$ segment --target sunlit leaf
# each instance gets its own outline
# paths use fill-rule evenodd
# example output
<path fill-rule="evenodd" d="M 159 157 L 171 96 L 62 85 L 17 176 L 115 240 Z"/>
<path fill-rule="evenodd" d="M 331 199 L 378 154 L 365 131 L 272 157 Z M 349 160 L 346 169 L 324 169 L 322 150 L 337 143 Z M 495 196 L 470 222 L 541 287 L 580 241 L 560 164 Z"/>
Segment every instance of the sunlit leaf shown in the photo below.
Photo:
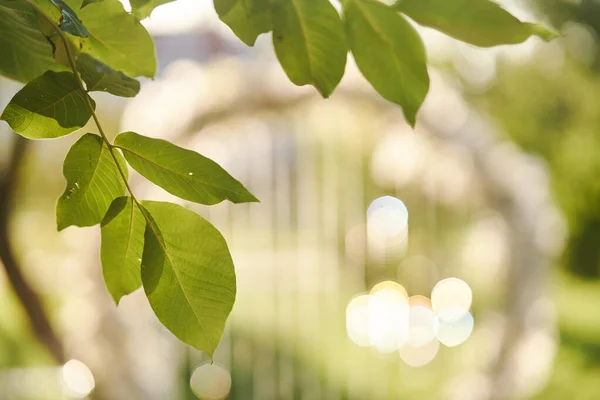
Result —
<path fill-rule="evenodd" d="M 145 220 L 141 211 L 130 197 L 123 196 L 114 200 L 110 206 L 102 222 L 101 233 L 101 256 L 103 275 L 108 290 L 117 304 L 122 296 L 129 294 L 141 286 L 141 264 L 144 242 Z"/>
<path fill-rule="evenodd" d="M 165 4 L 175 1 L 176 0 L 129 0 L 132 8 L 132 14 L 139 20 L 145 19 L 145 18 L 149 17 L 154 9 L 159 6 Z"/>
<path fill-rule="evenodd" d="M 207 221 L 192 211 L 175 204 L 149 201 L 143 203 L 150 220 L 146 228 L 142 267 L 142 278 L 144 289 L 152 308 L 161 322 L 176 336 L 184 342 L 211 355 L 213 354 L 221 338 L 227 318 L 234 304 L 236 291 L 236 281 L 233 263 L 226 243 L 220 232 Z"/>
<path fill-rule="evenodd" d="M 416 31 L 404 17 L 388 6 L 374 0 L 348 0 L 344 7 L 344 14 L 346 29 L 351 50 L 357 65 L 362 73 L 380 95 L 384 98 L 401 106 L 408 123 L 414 126 L 416 122 L 416 115 L 427 94 L 429 87 L 429 77 L 427 71 L 425 49 L 420 37 Z"/>
<path fill-rule="evenodd" d="M 22 82 L 27 82 L 39 76 L 53 64 L 52 46 L 40 31 L 38 25 L 38 18 L 33 8 L 24 1 L 0 0 L 0 74 Z"/>
<path fill-rule="evenodd" d="M 108 92 L 117 96 L 128 97 L 132 97 L 136 96 L 140 89 L 140 83 L 136 80 L 116 71 L 85 53 L 81 53 L 77 60 L 77 68 L 86 84 L 88 91 L 101 91 Z"/>
<path fill-rule="evenodd" d="M 182 148 L 163 140 L 146 137 L 133 132 L 119 134 L 115 140 L 115 145 L 121 149 L 128 163 L 138 172 L 152 182 L 180 198 L 207 205 L 213 205 L 227 199 L 235 203 L 259 201 L 240 183 L 215 162 L 193 151 Z"/>
<path fill-rule="evenodd" d="M 258 36 L 263 33 L 269 32 L 272 28 L 270 6 L 271 8 L 270 0 L 214 0 L 214 7 L 221 20 L 230 27 L 233 32 L 248 46 L 253 46 Z"/>
<path fill-rule="evenodd" d="M 101 222 L 113 200 L 125 193 L 125 185 L 121 177 L 107 146 L 103 144 L 100 136 L 88 133 L 80 138 L 71 148 L 66 156 L 63 168 L 63 173 L 67 182 L 66 189 L 57 202 L 57 226 L 59 231 L 69 226 L 93 226 Z M 115 152 L 122 170 L 127 173 L 126 165 L 121 155 Z"/>
<path fill-rule="evenodd" d="M 397 3 L 397 9 L 422 25 L 434 28 L 457 39 L 477 46 L 486 47 L 503 44 L 514 44 L 523 42 L 532 35 L 536 35 L 548 41 L 557 35 L 541 25 L 522 22 L 491 0 L 402 0 Z"/>
<path fill-rule="evenodd" d="M 29 83 L 14 96 L 3 112 L 0 118 L 8 123 L 14 131 L 27 138 L 34 139 L 54 138 L 66 135 L 84 126 L 92 115 L 84 99 L 85 94 L 80 90 L 73 74 L 68 72 L 58 72 L 48 71 L 41 76 Z M 90 99 L 91 104 L 95 107 L 95 103 Z"/>
<path fill-rule="evenodd" d="M 343 76 L 347 57 L 347 49 L 343 27 L 338 13 L 329 0 L 288 0 L 277 2 L 273 7 L 273 42 L 278 59 L 289 78 L 295 85 L 305 85 L 309 84 L 315 86 L 322 96 L 327 97 L 331 94 Z"/>
<path fill-rule="evenodd" d="M 87 5 L 78 11 L 78 15 L 89 33 L 89 38 L 77 38 L 81 51 L 89 54 L 113 69 L 131 77 L 144 76 L 153 78 L 156 68 L 156 61 L 154 45 L 152 39 L 146 30 L 136 18 L 125 11 L 122 4 L 117 0 L 104 0 Z M 73 0 L 68 2 L 74 10 L 78 8 L 79 0 Z"/>

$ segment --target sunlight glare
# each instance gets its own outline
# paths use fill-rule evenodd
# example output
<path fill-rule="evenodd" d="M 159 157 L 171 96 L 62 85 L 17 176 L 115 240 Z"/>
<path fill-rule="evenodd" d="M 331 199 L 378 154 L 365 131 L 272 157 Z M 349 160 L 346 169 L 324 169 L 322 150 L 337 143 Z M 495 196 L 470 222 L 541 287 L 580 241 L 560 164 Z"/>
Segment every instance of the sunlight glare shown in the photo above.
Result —
<path fill-rule="evenodd" d="M 368 325 L 369 323 L 369 294 L 361 294 L 350 300 L 346 309 L 346 328 L 348 337 L 357 345 L 365 347 L 370 346 Z"/>
<path fill-rule="evenodd" d="M 437 338 L 441 343 L 448 347 L 458 346 L 466 341 L 472 333 L 474 325 L 474 319 L 471 313 L 468 312 L 458 319 L 446 319 L 443 317 L 438 315 L 435 319 L 434 324 L 434 331 Z M 449 315 L 455 315 L 456 311 L 452 311 Z"/>
<path fill-rule="evenodd" d="M 190 382 L 190 386 L 194 394 L 201 400 L 223 400 L 229 395 L 231 388 L 231 375 L 226 369 L 218 365 L 207 363 L 196 368 L 191 377 Z"/>
<path fill-rule="evenodd" d="M 434 331 L 434 325 L 435 315 L 432 310 L 431 307 L 424 304 L 411 305 L 409 315 L 410 330 L 407 345 L 415 347 L 423 346 L 436 339 Z"/>
<path fill-rule="evenodd" d="M 439 342 L 436 340 L 432 340 L 426 344 L 422 346 L 412 346 L 407 344 L 399 349 L 399 354 L 401 359 L 408 365 L 412 367 L 420 367 L 426 365 L 432 361 L 438 353 L 439 347 Z"/>
<path fill-rule="evenodd" d="M 81 399 L 87 397 L 95 387 L 95 380 L 93 375 L 89 368 L 83 362 L 73 359 L 66 362 L 61 371 L 62 382 L 67 394 L 72 397 Z"/>
<path fill-rule="evenodd" d="M 369 236 L 374 238 L 389 239 L 401 235 L 406 232 L 408 225 L 408 210 L 402 201 L 392 196 L 384 196 L 374 200 L 367 209 L 367 229 Z"/>
<path fill-rule="evenodd" d="M 409 330 L 409 316 L 408 297 L 405 289 L 397 283 L 390 281 L 386 281 L 375 286 L 372 290 L 369 298 L 368 309 L 368 333 L 370 343 L 379 351 L 383 353 L 390 353 L 397 350 L 408 340 Z"/>
<path fill-rule="evenodd" d="M 472 303 L 472 291 L 467 283 L 457 278 L 453 277 L 439 281 L 432 290 L 431 300 L 433 310 L 438 317 L 442 318 L 446 321 L 457 321 L 469 311 Z"/>

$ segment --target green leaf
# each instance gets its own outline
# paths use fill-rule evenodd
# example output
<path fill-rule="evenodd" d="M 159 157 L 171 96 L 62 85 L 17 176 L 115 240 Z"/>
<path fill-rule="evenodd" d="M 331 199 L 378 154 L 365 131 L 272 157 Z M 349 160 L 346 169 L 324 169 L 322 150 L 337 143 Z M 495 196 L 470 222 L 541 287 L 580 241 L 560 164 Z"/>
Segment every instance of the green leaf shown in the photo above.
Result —
<path fill-rule="evenodd" d="M 70 226 L 77 226 L 82 227 L 95 225 L 101 222 L 114 199 L 125 194 L 125 185 L 107 146 L 102 141 L 101 137 L 88 133 L 80 138 L 70 149 L 65 159 L 63 171 L 67 183 L 65 191 L 57 202 L 57 226 L 59 231 Z M 126 164 L 121 155 L 115 152 L 122 171 L 127 174 Z"/>
<path fill-rule="evenodd" d="M 117 136 L 114 143 L 117 147 L 121 149 L 128 163 L 138 172 L 152 182 L 174 195 L 186 200 L 208 205 L 216 204 L 226 199 L 234 203 L 253 202 L 259 201 L 241 184 L 215 162 L 193 151 L 182 148 L 163 140 L 146 137 L 133 132 L 126 132 Z"/>
<path fill-rule="evenodd" d="M 273 40 L 276 54 L 283 68 L 291 81 L 298 86 L 310 84 L 316 87 L 323 97 L 328 97 L 333 91 L 343 76 L 347 57 L 347 50 L 343 27 L 338 13 L 332 4 L 327 0 L 281 0 L 273 7 Z"/>
<path fill-rule="evenodd" d="M 122 296 L 130 294 L 141 286 L 141 265 L 144 243 L 145 221 L 144 216 L 131 197 L 124 196 L 114 200 L 110 206 L 102 222 L 101 229 L 101 256 L 103 275 L 108 290 L 117 305 Z"/>
<path fill-rule="evenodd" d="M 399 14 L 391 8 L 377 1 L 365 0 L 349 0 L 344 6 L 344 16 L 346 29 L 350 47 L 358 67 L 362 73 L 380 95 L 384 98 L 401 106 L 405 117 L 408 123 L 414 127 L 416 121 L 416 115 L 425 98 L 429 88 L 429 78 L 427 70 L 425 49 L 420 37 L 413 27 Z"/>
<path fill-rule="evenodd" d="M 402 0 L 397 3 L 397 9 L 411 18 L 421 25 L 431 27 L 457 39 L 477 46 L 486 47 L 504 44 L 514 44 L 523 42 L 532 35 L 537 35 L 547 41 L 558 36 L 541 25 L 522 22 L 491 0 Z"/>
<path fill-rule="evenodd" d="M 176 0 L 131 0 L 130 2 L 132 9 L 132 13 L 138 20 L 142 20 L 150 16 L 153 10 L 157 7 L 161 5 L 169 3 Z"/>
<path fill-rule="evenodd" d="M 83 37 L 85 38 L 89 36 L 87 29 L 85 28 L 73 9 L 61 0 L 50 0 L 59 9 L 61 13 L 61 17 L 59 26 L 63 31 L 71 34 L 77 36 Z"/>
<path fill-rule="evenodd" d="M 214 0 L 214 6 L 217 13 L 222 21 L 229 26 L 236 36 L 249 46 L 253 46 L 258 36 L 263 33 L 269 32 L 272 28 L 270 5 L 270 0 Z"/>
<path fill-rule="evenodd" d="M 140 83 L 136 80 L 116 71 L 87 54 L 83 53 L 78 57 L 76 66 L 86 84 L 88 91 L 101 91 L 108 92 L 117 96 L 128 97 L 132 97 L 136 96 L 140 89 Z"/>
<path fill-rule="evenodd" d="M 23 1 L 0 0 L 0 74 L 12 79 L 23 82 L 27 82 L 39 76 L 54 63 L 51 45 L 40 31 L 38 25 L 38 17 L 34 9 L 27 3 Z"/>
<path fill-rule="evenodd" d="M 66 135 L 84 126 L 92 115 L 84 99 L 85 94 L 80 90 L 73 74 L 68 72 L 59 72 L 47 71 L 41 76 L 30 82 L 14 96 L 1 115 L 0 119 L 5 120 L 15 132 L 27 138 L 36 139 L 54 138 Z M 90 98 L 91 105 L 95 108 L 95 102 Z"/>
<path fill-rule="evenodd" d="M 121 3 L 117 0 L 106 0 L 87 5 L 77 13 L 79 17 L 88 31 L 90 36 L 80 41 L 80 48 L 82 52 L 87 53 L 115 70 L 120 71 L 126 75 L 132 77 L 142 76 L 153 77 L 156 70 L 156 61 L 154 45 L 152 39 L 146 30 L 136 18 L 125 11 Z M 76 1 L 68 3 L 77 10 Z"/>
<path fill-rule="evenodd" d="M 83 0 L 82 4 L 80 8 L 83 8 L 90 4 L 103 1 L 104 0 Z"/>
<path fill-rule="evenodd" d="M 207 221 L 195 213 L 181 206 L 169 203 L 147 201 L 142 203 L 149 221 L 146 228 L 142 267 L 142 279 L 145 292 L 152 308 L 160 321 L 177 337 L 184 342 L 212 356 L 222 336 L 226 320 L 234 304 L 236 292 L 236 280 L 233 262 L 226 243 L 220 232 Z"/>

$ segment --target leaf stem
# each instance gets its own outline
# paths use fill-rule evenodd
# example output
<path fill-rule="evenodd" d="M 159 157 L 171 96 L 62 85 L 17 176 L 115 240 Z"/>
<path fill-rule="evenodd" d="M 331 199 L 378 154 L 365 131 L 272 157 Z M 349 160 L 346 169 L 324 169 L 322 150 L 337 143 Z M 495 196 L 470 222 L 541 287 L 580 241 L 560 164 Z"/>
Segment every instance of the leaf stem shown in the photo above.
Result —
<path fill-rule="evenodd" d="M 76 68 L 75 58 L 71 50 L 69 40 L 54 20 L 47 15 L 35 4 L 29 0 L 26 1 L 45 19 L 51 24 L 53 28 L 59 35 L 63 43 L 69 64 L 70 67 L 75 77 L 79 89 L 83 94 L 85 102 L 90 112 L 101 137 L 108 149 L 130 196 L 134 202 L 141 211 L 147 221 L 147 219 L 144 210 L 138 200 L 135 196 L 129 184 L 126 176 L 118 161 L 115 151 L 115 146 L 110 142 L 105 133 L 95 112 L 94 107 L 90 101 L 90 97 Z"/>

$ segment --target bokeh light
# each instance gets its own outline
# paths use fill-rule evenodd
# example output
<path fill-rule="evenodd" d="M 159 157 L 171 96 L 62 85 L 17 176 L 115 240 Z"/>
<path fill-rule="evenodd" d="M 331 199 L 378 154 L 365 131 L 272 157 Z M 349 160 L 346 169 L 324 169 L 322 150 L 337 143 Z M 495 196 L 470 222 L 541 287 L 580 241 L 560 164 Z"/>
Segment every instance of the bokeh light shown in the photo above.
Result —
<path fill-rule="evenodd" d="M 62 382 L 65 390 L 70 397 L 77 398 L 84 398 L 88 396 L 95 387 L 95 380 L 93 375 L 89 368 L 83 362 L 73 359 L 67 362 L 62 368 L 61 373 Z"/>
<path fill-rule="evenodd" d="M 346 328 L 348 336 L 354 343 L 360 346 L 370 346 L 369 335 L 369 294 L 362 294 L 351 299 L 346 309 Z"/>
<path fill-rule="evenodd" d="M 409 332 L 409 312 L 408 297 L 404 288 L 400 285 L 391 281 L 387 281 L 379 284 L 373 288 L 369 297 L 368 314 L 368 331 L 370 344 L 382 353 L 390 353 L 397 350 L 408 340 Z"/>
<path fill-rule="evenodd" d="M 431 308 L 424 299 L 423 296 L 418 296 L 417 300 L 410 302 L 411 304 L 409 312 L 409 337 L 406 345 L 417 347 L 423 346 L 435 339 L 434 326 L 435 315 Z M 414 306 L 413 303 L 417 303 Z"/>
<path fill-rule="evenodd" d="M 400 358 L 408 365 L 412 367 L 418 367 L 423 366 L 431 362 L 437 354 L 439 349 L 439 342 L 436 340 L 430 340 L 427 344 L 420 346 L 412 346 L 407 344 L 400 348 L 399 351 Z"/>
<path fill-rule="evenodd" d="M 223 400 L 229 395 L 231 388 L 231 377 L 229 372 L 224 368 L 218 365 L 206 363 L 200 366 L 193 372 L 190 381 L 190 386 L 194 394 L 201 400 Z"/>
<path fill-rule="evenodd" d="M 399 134 L 397 126 L 392 131 L 380 139 L 374 151 L 371 161 L 371 172 L 374 180 L 380 187 L 387 188 L 394 188 L 406 186 L 417 179 L 423 168 L 426 154 L 424 140 L 421 136 L 415 134 L 412 130 L 404 131 Z"/>
<path fill-rule="evenodd" d="M 408 210 L 402 201 L 392 196 L 384 196 L 374 200 L 367 209 L 367 229 L 370 238 L 390 239 L 405 234 L 408 224 Z"/>
<path fill-rule="evenodd" d="M 472 301 L 472 291 L 467 283 L 457 278 L 452 277 L 439 281 L 432 290 L 431 300 L 433 310 L 437 316 L 447 321 L 457 321 L 465 315 L 470 309 Z"/>
<path fill-rule="evenodd" d="M 474 319 L 471 313 L 468 312 L 457 319 L 447 319 L 441 316 L 436 316 L 434 323 L 434 330 L 436 338 L 444 345 L 450 347 L 458 346 L 466 341 L 472 333 L 474 325 Z M 451 310 L 450 315 L 455 315 L 459 310 Z"/>

